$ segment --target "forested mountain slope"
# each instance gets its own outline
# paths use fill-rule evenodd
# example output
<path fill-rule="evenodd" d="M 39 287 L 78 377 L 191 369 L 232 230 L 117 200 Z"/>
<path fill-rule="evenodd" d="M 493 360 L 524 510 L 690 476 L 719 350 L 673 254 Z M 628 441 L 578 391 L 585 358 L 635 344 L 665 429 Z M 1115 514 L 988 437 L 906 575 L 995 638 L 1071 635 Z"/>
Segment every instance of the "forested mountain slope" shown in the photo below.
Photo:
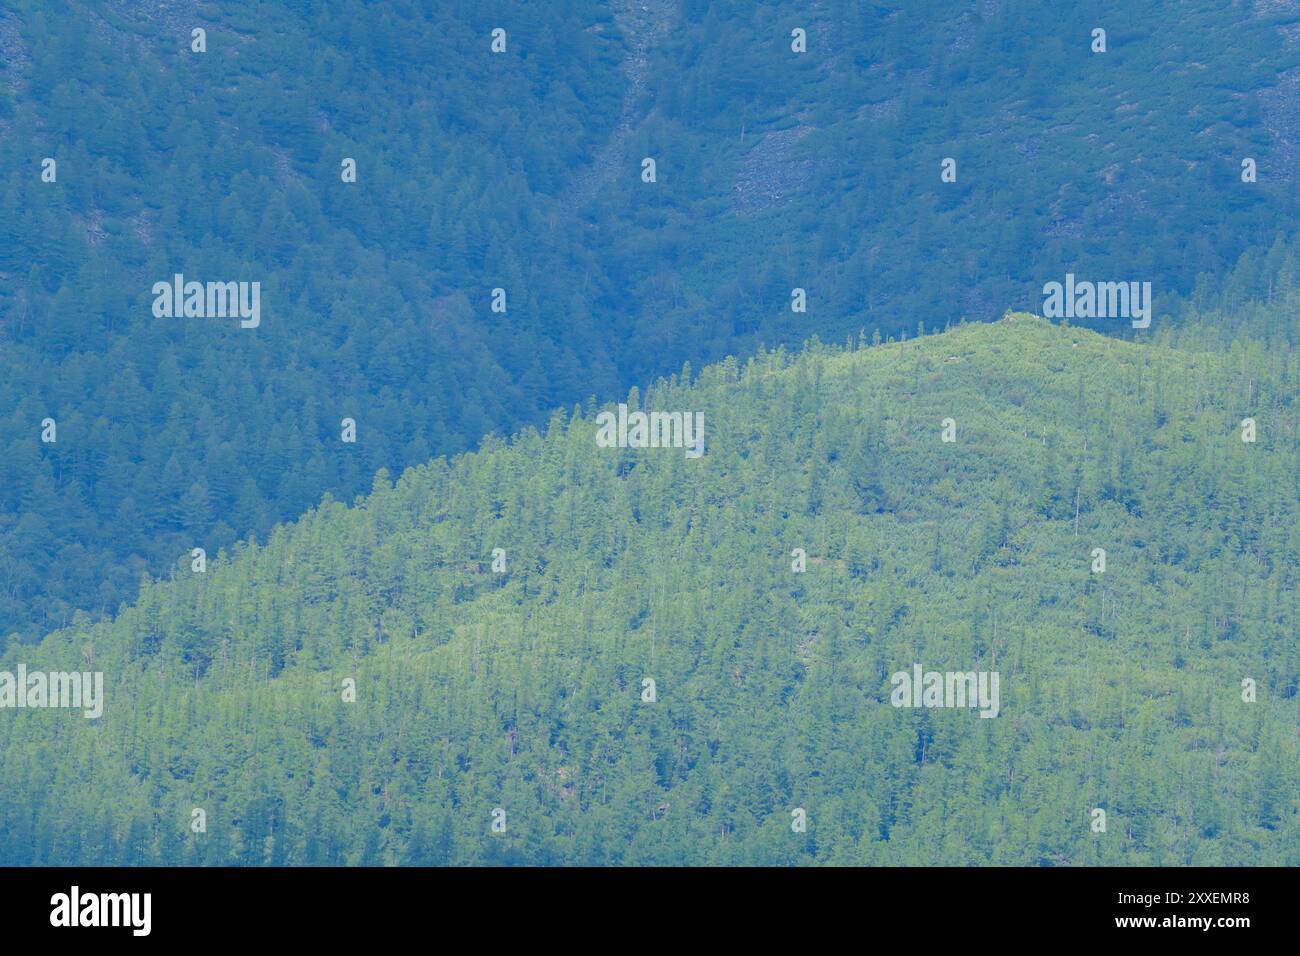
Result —
<path fill-rule="evenodd" d="M 632 409 L 703 412 L 705 449 L 599 447 L 592 406 L 467 455 L 380 478 L 353 508 L 329 501 L 259 544 L 238 546 L 197 574 L 184 562 L 114 620 L 59 631 L 36 647 L 11 644 L 0 669 L 103 670 L 107 690 L 102 718 L 55 710 L 10 710 L 0 725 L 0 863 L 433 863 L 1300 864 L 1300 649 L 1296 645 L 1300 470 L 1294 354 L 1241 340 L 1220 354 L 1127 342 L 1017 314 L 1000 321 L 844 351 L 817 345 L 688 372 L 627 398 Z M 891 707 L 891 675 L 917 665 L 936 670 L 1000 673 L 1000 713 Z M 1242 419 L 1255 420 L 1256 441 L 1243 442 Z M 1257 700 L 1243 700 L 1244 679 L 1257 683 Z"/>
<path fill-rule="evenodd" d="M 925 0 L 711 3 L 700 0 L 558 0 L 542 3 L 321 0 L 11 0 L 0 15 L 0 632 L 33 638 L 74 618 L 113 612 L 138 584 L 201 541 L 213 549 L 297 516 L 328 491 L 344 499 L 367 488 L 373 475 L 472 447 L 484 433 L 543 425 L 550 410 L 731 354 L 877 330 L 896 336 L 922 314 L 934 322 L 995 318 L 1007 304 L 1038 309 L 1041 285 L 1070 271 L 1096 279 L 1152 281 L 1161 324 L 1166 300 L 1297 222 L 1299 14 L 1290 0 L 1234 4 L 1133 0 L 1067 5 Z M 261 281 L 263 319 L 256 330 L 218 319 L 157 319 L 150 310 L 152 285 L 179 273 L 194 281 Z M 343 417 L 357 421 L 357 443 L 338 442 Z M 808 312 L 791 312 L 791 289 L 806 289 Z M 40 442 L 44 418 L 58 422 L 58 443 Z M 656 182 L 642 182 L 643 159 L 656 160 Z M 506 30 L 504 53 L 490 50 L 493 29 Z M 356 182 L 342 181 L 343 159 L 356 160 Z M 1256 161 L 1257 181 L 1241 181 L 1244 159 Z M 57 179 L 43 182 L 44 158 L 57 160 Z M 941 181 L 943 159 L 955 160 L 955 182 Z M 1095 28 L 1106 29 L 1106 52 L 1093 52 Z M 495 288 L 504 289 L 506 312 L 491 311 Z M 806 31 L 806 53 L 792 50 L 794 30 Z"/>

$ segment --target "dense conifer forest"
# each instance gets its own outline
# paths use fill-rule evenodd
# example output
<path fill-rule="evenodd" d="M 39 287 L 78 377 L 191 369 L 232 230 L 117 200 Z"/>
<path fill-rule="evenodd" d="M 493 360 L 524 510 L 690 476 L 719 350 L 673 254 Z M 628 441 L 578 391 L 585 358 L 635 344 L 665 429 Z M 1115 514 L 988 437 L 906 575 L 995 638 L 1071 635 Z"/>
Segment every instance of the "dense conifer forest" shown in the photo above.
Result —
<path fill-rule="evenodd" d="M 1182 2 L 1176 17 L 1154 0 L 1069 5 L 925 0 L 722 3 L 656 0 L 285 2 L 157 0 L 12 0 L 0 14 L 0 631 L 34 639 L 81 613 L 103 617 L 201 540 L 213 550 L 297 516 L 328 491 L 343 500 L 368 489 L 372 476 L 476 447 L 483 435 L 544 426 L 553 408 L 615 395 L 678 369 L 819 336 L 825 341 L 998 317 L 1007 308 L 1040 309 L 1042 284 L 1067 272 L 1153 282 L 1161 323 L 1204 272 L 1217 280 L 1247 249 L 1266 249 L 1297 222 L 1299 11 L 1289 3 Z M 254 332 L 222 319 L 156 319 L 149 290 L 179 272 L 194 280 L 260 280 L 264 320 Z M 1091 52 L 1090 29 L 1109 26 L 1107 52 Z M 358 422 L 358 442 L 339 445 L 342 418 Z M 58 444 L 36 441 L 47 416 L 58 423 Z M 491 30 L 508 28 L 505 53 L 491 54 Z M 807 312 L 790 312 L 794 287 L 807 290 Z M 642 158 L 656 159 L 657 182 L 641 182 Z M 1240 182 L 1242 159 L 1257 163 L 1257 182 Z M 57 181 L 42 181 L 42 159 L 57 161 Z M 807 52 L 792 52 L 793 29 L 806 31 Z M 192 29 L 206 30 L 205 53 L 192 51 Z M 356 182 L 340 180 L 345 157 L 356 161 Z M 955 182 L 940 179 L 943 159 L 955 160 Z"/>
<path fill-rule="evenodd" d="M 1300 465 L 1295 356 L 1238 338 L 1227 350 L 1125 342 L 1018 313 L 1004 319 L 896 342 L 769 352 L 662 379 L 627 406 L 702 410 L 707 426 L 702 457 L 673 448 L 596 450 L 594 407 L 580 407 L 467 455 L 376 477 L 370 493 L 350 507 L 330 500 L 258 543 L 238 544 L 197 575 L 187 560 L 115 619 L 52 633 L 39 648 L 13 646 L 30 669 L 84 667 L 108 674 L 103 717 L 48 710 L 13 711 L 0 726 L 0 863 L 406 864 L 415 863 L 1296 864 L 1299 860 L 1296 642 Z M 1000 714 L 988 721 L 972 710 L 902 710 L 890 705 L 890 675 L 913 667 L 1001 672 Z M 1258 425 L 1254 443 L 1241 440 L 1243 417 Z M 1094 809 L 1108 814 L 1105 833 L 1090 829 Z M 806 831 L 791 831 L 793 811 L 806 814 Z"/>
<path fill-rule="evenodd" d="M 1300 199 L 1300 3 L 1116 0 L 1071 5 L 927 1 L 390 0 L 11 0 L 0 12 L 0 865 L 1300 865 L 1300 358 Z M 1148 324 L 1115 313 L 1045 318 L 1045 284 L 1076 280 L 1150 289 Z M 93 707 L 48 706 L 59 673 L 101 677 Z M 240 310 L 247 283 L 259 288 L 255 321 Z"/>

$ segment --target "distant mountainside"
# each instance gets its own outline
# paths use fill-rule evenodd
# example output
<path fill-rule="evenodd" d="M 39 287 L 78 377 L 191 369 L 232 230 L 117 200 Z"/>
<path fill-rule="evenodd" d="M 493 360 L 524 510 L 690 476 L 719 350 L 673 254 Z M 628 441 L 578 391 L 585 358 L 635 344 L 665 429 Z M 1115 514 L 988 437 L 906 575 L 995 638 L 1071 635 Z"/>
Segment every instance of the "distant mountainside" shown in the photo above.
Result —
<path fill-rule="evenodd" d="M 919 315 L 932 325 L 996 318 L 1007 305 L 1039 310 L 1042 285 L 1071 273 L 1096 281 L 1151 281 L 1159 326 L 1204 273 L 1217 281 L 1234 261 L 1296 228 L 1300 142 L 1300 7 L 1284 0 L 1239 4 L 1134 0 L 1069 5 L 922 1 L 717 4 L 696 0 L 557 0 L 548 3 L 270 0 L 12 0 L 0 14 L 0 515 L 0 632 L 32 639 L 85 613 L 103 617 L 200 540 L 214 550 L 300 514 L 327 492 L 346 500 L 368 488 L 374 474 L 473 448 L 483 434 L 543 425 L 552 410 L 766 345 L 910 332 Z M 200 283 L 260 282 L 261 322 L 154 316 L 152 287 L 179 275 Z M 339 442 L 343 418 L 357 423 L 356 444 Z M 807 311 L 792 312 L 792 290 L 805 290 Z M 42 442 L 46 418 L 57 424 L 57 442 Z"/>
<path fill-rule="evenodd" d="M 1300 864 L 1300 646 L 1296 644 L 1300 482 L 1295 353 L 1242 338 L 1224 353 L 1124 341 L 1014 313 L 1001 321 L 847 350 L 812 343 L 796 356 L 780 350 L 682 373 L 626 398 L 627 409 L 584 407 L 469 454 L 380 477 L 353 508 L 329 500 L 260 544 L 238 545 L 194 573 L 188 558 L 111 622 L 86 623 L 0 655 L 0 671 L 102 671 L 106 687 L 98 720 L 64 710 L 9 710 L 0 724 L 0 863 L 376 864 L 415 863 Z M 969 707 L 903 707 L 896 676 L 928 671 L 999 675 L 995 717 Z M 636 411 L 703 415 L 703 455 L 684 447 L 601 447 L 621 427 L 636 442 Z"/>

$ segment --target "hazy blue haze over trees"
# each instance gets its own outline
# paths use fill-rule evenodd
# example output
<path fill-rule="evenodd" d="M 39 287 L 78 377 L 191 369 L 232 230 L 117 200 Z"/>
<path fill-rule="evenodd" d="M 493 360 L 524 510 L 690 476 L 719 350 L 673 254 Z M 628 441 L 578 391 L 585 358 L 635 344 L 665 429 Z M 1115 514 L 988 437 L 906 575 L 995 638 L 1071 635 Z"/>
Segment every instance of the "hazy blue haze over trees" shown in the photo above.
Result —
<path fill-rule="evenodd" d="M 1295 220 L 1297 16 L 1287 5 L 1152 4 L 855 3 L 594 3 L 224 3 L 16 0 L 0 17 L 0 630 L 34 636 L 83 610 L 107 613 L 194 545 L 215 550 L 299 513 L 327 490 L 346 498 L 367 488 L 372 474 L 474 446 L 483 434 L 543 422 L 552 409 L 678 368 L 818 334 L 827 340 L 998 316 L 1006 306 L 1036 308 L 1040 285 L 1067 272 L 1153 281 L 1160 308 L 1204 272 L 1220 274 L 1252 243 L 1265 247 Z M 266 320 L 254 333 L 214 320 L 155 320 L 148 290 L 179 271 L 191 278 L 261 280 Z M 33 442 L 46 415 L 59 422 L 58 445 Z M 1108 53 L 1089 53 L 1089 30 L 1109 26 Z M 489 32 L 508 25 L 509 52 L 490 55 Z M 336 441 L 343 416 L 360 424 L 355 446 Z M 209 53 L 189 52 L 190 29 L 207 28 Z M 39 160 L 58 158 L 58 184 L 40 182 Z M 1238 181 L 1242 156 L 1258 160 L 1259 182 Z M 790 289 L 808 289 L 809 312 L 790 313 Z M 657 158 L 659 182 L 640 182 L 639 160 Z M 808 29 L 809 53 L 791 53 L 790 30 Z M 957 183 L 938 180 L 944 156 L 958 159 Z M 340 182 L 342 157 L 357 159 L 358 183 Z M 508 313 L 490 312 L 490 289 L 506 289 Z"/>

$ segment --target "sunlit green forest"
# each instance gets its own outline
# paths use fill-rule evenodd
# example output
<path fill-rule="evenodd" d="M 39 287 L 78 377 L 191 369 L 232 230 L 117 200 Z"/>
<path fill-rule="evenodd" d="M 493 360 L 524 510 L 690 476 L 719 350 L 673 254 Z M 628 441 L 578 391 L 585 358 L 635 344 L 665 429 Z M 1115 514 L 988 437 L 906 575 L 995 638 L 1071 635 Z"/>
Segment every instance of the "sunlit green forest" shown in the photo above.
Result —
<path fill-rule="evenodd" d="M 112 622 L 84 623 L 0 656 L 0 668 L 102 669 L 108 682 L 102 718 L 54 710 L 12 710 L 0 724 L 0 863 L 407 864 L 1300 864 L 1297 604 L 1300 480 L 1294 318 L 1300 287 L 1276 284 L 1274 302 L 1236 305 L 1236 331 L 1210 295 L 1175 332 L 1134 344 L 1015 312 L 994 323 L 915 329 L 903 340 L 777 350 L 678 373 L 624 397 L 630 408 L 702 411 L 707 453 L 692 460 L 677 448 L 597 449 L 592 403 L 472 453 L 377 477 L 352 506 L 330 500 L 258 543 L 239 543 L 197 573 L 183 560 Z M 889 705 L 890 675 L 918 663 L 937 670 L 997 670 L 1002 712 L 993 720 L 966 709 L 902 710 Z M 1256 441 L 1243 442 L 1242 419 L 1255 420 Z M 1093 548 L 1107 551 L 1105 572 L 1094 572 Z"/>

